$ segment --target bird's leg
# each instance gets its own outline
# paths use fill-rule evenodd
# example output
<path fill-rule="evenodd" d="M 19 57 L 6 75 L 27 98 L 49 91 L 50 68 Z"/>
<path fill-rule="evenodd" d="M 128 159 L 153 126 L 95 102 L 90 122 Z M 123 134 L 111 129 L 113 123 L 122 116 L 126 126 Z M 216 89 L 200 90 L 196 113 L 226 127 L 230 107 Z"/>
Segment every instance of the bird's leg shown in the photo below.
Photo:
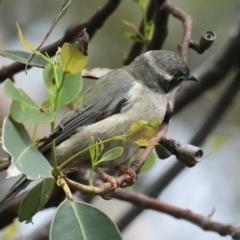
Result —
<path fill-rule="evenodd" d="M 95 168 L 94 170 L 97 174 L 104 182 L 108 182 L 110 183 L 112 187 L 111 187 L 110 191 L 115 192 L 118 187 L 119 187 L 121 183 L 114 177 L 109 175 L 103 171 L 98 168 Z"/>
<path fill-rule="evenodd" d="M 129 176 L 130 178 L 129 179 L 124 181 L 123 183 L 122 181 L 121 187 L 126 187 L 131 186 L 135 183 L 136 179 L 136 175 L 137 176 L 135 172 L 131 169 L 131 167 L 124 165 L 120 165 L 116 167 L 119 171 L 119 176 L 120 176 L 124 174 L 130 175 Z"/>

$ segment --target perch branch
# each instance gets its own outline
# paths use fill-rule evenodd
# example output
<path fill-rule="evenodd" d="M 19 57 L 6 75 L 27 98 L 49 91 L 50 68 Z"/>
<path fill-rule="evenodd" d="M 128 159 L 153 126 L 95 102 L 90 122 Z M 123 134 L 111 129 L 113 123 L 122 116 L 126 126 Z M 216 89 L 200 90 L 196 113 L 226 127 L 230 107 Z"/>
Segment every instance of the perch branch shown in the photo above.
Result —
<path fill-rule="evenodd" d="M 237 95 L 240 89 L 240 70 L 234 78 L 231 83 L 226 89 L 224 93 L 220 95 L 219 99 L 213 107 L 209 112 L 209 113 L 203 122 L 202 126 L 198 129 L 190 141 L 190 144 L 200 146 L 205 140 L 209 134 L 219 122 L 224 115 L 227 110 L 231 105 L 233 101 Z M 185 167 L 181 162 L 177 162 L 173 164 L 153 182 L 149 184 L 152 187 L 147 188 L 146 195 L 153 197 L 157 197 L 168 185 L 171 181 L 185 169 Z M 121 232 L 133 219 L 135 219 L 143 210 L 138 208 L 134 207 L 133 206 L 126 214 L 119 219 L 117 224 Z"/>
<path fill-rule="evenodd" d="M 187 56 L 189 44 L 191 41 L 192 23 L 191 17 L 180 9 L 173 5 L 168 2 L 167 2 L 163 5 L 163 9 L 165 9 L 175 17 L 182 21 L 183 25 L 183 38 L 181 44 L 179 44 L 178 49 L 180 53 L 180 55 L 187 63 Z"/>
<path fill-rule="evenodd" d="M 150 209 L 165 213 L 169 215 L 178 219 L 183 219 L 202 228 L 205 231 L 212 231 L 217 233 L 222 236 L 232 236 L 232 239 L 240 239 L 240 228 L 233 224 L 225 224 L 215 221 L 213 221 L 207 217 L 201 215 L 193 212 L 187 209 L 184 209 L 167 204 L 157 200 L 158 199 L 148 197 L 148 196 L 138 193 L 127 191 L 119 188 L 119 191 L 113 195 L 113 197 L 122 200 L 133 203 L 135 205 L 143 209 Z"/>

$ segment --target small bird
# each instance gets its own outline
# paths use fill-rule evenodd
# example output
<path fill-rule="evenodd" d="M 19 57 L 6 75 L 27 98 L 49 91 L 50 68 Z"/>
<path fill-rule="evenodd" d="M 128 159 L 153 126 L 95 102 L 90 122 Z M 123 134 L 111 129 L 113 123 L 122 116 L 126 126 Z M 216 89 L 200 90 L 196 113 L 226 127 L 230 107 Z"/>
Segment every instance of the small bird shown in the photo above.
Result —
<path fill-rule="evenodd" d="M 168 103 L 178 88 L 183 82 L 188 80 L 197 81 L 190 73 L 187 65 L 181 57 L 173 52 L 160 50 L 161 51 L 149 51 L 137 57 L 130 65 L 114 70 L 103 76 L 98 81 L 83 94 L 83 100 L 80 106 L 74 111 L 70 111 L 60 123 L 63 130 L 56 138 L 56 157 L 59 164 L 88 146 L 90 137 L 93 136 L 95 140 L 101 139 L 103 140 L 117 135 L 121 135 L 125 133 L 129 130 L 132 123 L 138 120 L 151 120 L 155 118 L 163 119 L 166 112 Z M 133 142 L 118 140 L 120 141 L 112 141 L 104 145 L 104 152 L 118 146 L 123 147 L 123 154 L 113 161 L 106 162 L 98 167 L 114 168 L 127 160 L 138 151 L 139 146 Z M 0 208 L 4 205 L 30 182 L 24 175 L 10 190 L 8 194 L 0 203 Z M 89 153 L 86 153 L 76 158 L 70 167 L 80 167 L 86 163 L 91 163 Z M 43 155 L 50 160 L 51 156 L 50 144 L 39 150 Z"/>

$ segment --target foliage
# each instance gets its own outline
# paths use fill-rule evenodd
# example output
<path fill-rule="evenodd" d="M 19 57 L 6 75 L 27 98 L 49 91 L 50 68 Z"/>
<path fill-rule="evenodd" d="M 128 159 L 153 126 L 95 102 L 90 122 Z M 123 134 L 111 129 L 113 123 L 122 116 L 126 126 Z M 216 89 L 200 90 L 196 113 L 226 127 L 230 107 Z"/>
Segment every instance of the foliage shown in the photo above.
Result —
<path fill-rule="evenodd" d="M 43 79 L 48 98 L 39 107 L 27 94 L 24 90 L 16 88 L 10 79 L 4 82 L 4 95 L 12 99 L 10 111 L 10 116 L 5 118 L 3 126 L 3 132 L 2 141 L 4 150 L 11 156 L 11 163 L 30 180 L 44 179 L 28 193 L 21 204 L 19 212 L 19 221 L 31 222 L 34 215 L 44 207 L 51 194 L 55 184 L 63 188 L 67 198 L 71 201 L 73 201 L 71 193 L 61 171 L 71 163 L 76 157 L 85 152 L 89 151 L 91 158 L 91 168 L 89 176 L 89 185 L 93 186 L 93 176 L 94 170 L 98 165 L 115 159 L 121 156 L 123 152 L 123 147 L 116 147 L 104 152 L 104 144 L 111 141 L 126 141 L 133 142 L 140 146 L 153 146 L 158 143 L 148 140 L 155 134 L 159 127 L 160 119 L 152 119 L 151 121 L 141 120 L 134 122 L 127 133 L 107 139 L 99 139 L 95 141 L 93 135 L 89 141 L 89 146 L 58 165 L 55 154 L 52 155 L 52 166 L 48 161 L 38 150 L 36 146 L 38 142 L 36 138 L 39 124 L 49 124 L 53 133 L 56 127 L 56 116 L 59 108 L 71 103 L 76 99 L 81 102 L 82 77 L 81 73 L 89 58 L 84 54 L 77 43 L 65 43 L 62 47 L 58 49 L 54 58 L 50 58 L 47 54 L 43 54 L 29 43 L 22 32 L 18 24 L 17 25 L 19 38 L 23 46 L 34 54 L 33 58 L 29 60 L 32 56 L 30 53 L 21 51 L 1 51 L 0 54 L 13 60 L 34 66 L 43 67 Z M 106 215 L 92 206 L 83 203 L 75 202 L 70 202 L 66 200 L 58 208 L 51 228 L 50 239 L 59 239 L 59 227 L 61 229 L 67 218 L 75 227 L 72 232 L 80 233 L 79 239 L 96 239 L 96 235 L 100 239 L 122 239 L 116 227 Z M 51 151 L 55 153 L 55 140 L 53 139 L 51 145 Z M 30 137 L 26 128 L 30 129 L 33 124 L 32 137 Z M 100 221 L 105 222 L 104 227 L 96 228 Z M 69 239 L 76 239 L 76 234 L 70 234 Z M 88 231 L 90 225 L 94 226 L 94 231 Z M 76 215 L 71 215 L 72 211 Z"/>
<path fill-rule="evenodd" d="M 136 35 L 136 36 L 131 32 L 126 32 L 124 33 L 125 37 L 126 37 L 136 42 L 142 42 L 142 43 L 146 42 L 150 40 L 152 36 L 154 28 L 154 24 L 152 20 L 150 21 L 148 21 L 147 16 L 147 1 L 145 0 L 131 0 L 134 2 L 138 4 L 141 10 L 143 19 L 142 28 L 143 26 L 143 31 L 141 32 L 139 31 L 137 26 L 133 23 L 127 21 L 123 21 L 123 23 L 132 29 L 133 29 Z"/>

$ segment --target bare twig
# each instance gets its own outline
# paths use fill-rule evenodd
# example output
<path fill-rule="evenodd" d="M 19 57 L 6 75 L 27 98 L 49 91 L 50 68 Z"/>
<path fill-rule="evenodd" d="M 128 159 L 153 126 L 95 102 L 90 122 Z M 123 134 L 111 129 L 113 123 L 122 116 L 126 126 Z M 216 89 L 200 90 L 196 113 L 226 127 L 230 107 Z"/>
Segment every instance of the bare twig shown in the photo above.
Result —
<path fill-rule="evenodd" d="M 234 30 L 231 34 L 225 45 L 217 54 L 217 55 L 198 68 L 193 74 L 199 80 L 200 84 L 188 84 L 187 86 L 183 86 L 180 91 L 176 98 L 176 101 L 174 109 L 174 113 L 177 113 L 185 107 L 191 102 L 200 96 L 207 90 L 218 84 L 237 63 L 238 66 L 240 59 L 240 43 L 239 45 L 240 39 L 240 13 L 239 15 L 238 24 Z"/>
<path fill-rule="evenodd" d="M 186 166 L 191 167 L 195 166 L 196 164 L 200 162 L 202 155 L 203 157 L 203 152 L 201 148 L 188 144 L 183 144 L 173 139 L 162 138 L 160 142 L 160 145 L 164 146 L 166 150 L 173 155 L 176 155 L 176 157 L 179 161 L 183 162 Z"/>
<path fill-rule="evenodd" d="M 55 27 L 60 18 L 61 18 L 66 11 L 71 2 L 71 0 L 67 0 L 69 1 L 66 4 L 64 1 L 64 3 L 61 7 L 60 11 L 57 16 L 54 20 L 49 30 L 46 34 L 39 46 L 38 46 L 36 50 L 39 50 L 45 42 L 50 35 L 52 31 Z M 25 72 L 26 70 L 28 65 L 30 61 L 31 61 L 35 54 L 33 53 L 32 53 L 29 59 L 27 64 L 26 65 Z"/>
<path fill-rule="evenodd" d="M 187 63 L 187 56 L 189 44 L 191 41 L 192 23 L 191 17 L 180 9 L 173 5 L 168 2 L 167 2 L 163 5 L 163 9 L 165 9 L 175 17 L 182 21 L 183 23 L 183 37 L 182 42 L 178 47 L 179 53 L 180 51 L 180 55 Z"/>
<path fill-rule="evenodd" d="M 122 189 L 118 189 L 120 190 L 112 196 L 114 197 L 132 203 L 137 206 L 141 207 L 143 209 L 152 209 L 160 212 L 165 213 L 178 219 L 183 219 L 202 228 L 203 230 L 216 232 L 222 236 L 232 236 L 233 239 L 240 239 L 240 228 L 233 224 L 224 224 L 219 222 L 213 221 L 207 217 L 201 215 L 193 212 L 187 209 L 180 208 L 161 202 L 154 198 L 151 198 L 145 195 L 138 193 L 127 191 Z"/>
<path fill-rule="evenodd" d="M 232 82 L 225 91 L 222 95 L 220 95 L 219 99 L 214 107 L 210 110 L 209 114 L 203 122 L 202 126 L 198 129 L 190 141 L 190 144 L 200 146 L 204 141 L 209 134 L 218 123 L 234 100 L 240 89 L 240 70 L 236 75 Z M 157 197 L 179 173 L 183 171 L 185 167 L 182 163 L 176 162 L 173 164 L 152 183 L 151 182 L 145 194 L 152 197 Z M 117 224 L 121 232 L 133 219 L 135 219 L 143 210 L 138 208 L 134 207 L 133 206 L 126 214 L 119 219 Z"/>
<path fill-rule="evenodd" d="M 206 50 L 211 47 L 211 46 L 215 40 L 216 38 L 216 34 L 211 31 L 205 31 L 201 37 L 199 43 L 197 43 L 192 40 L 191 40 L 189 44 L 189 48 L 190 48 L 194 49 L 197 53 L 201 54 Z"/>
<path fill-rule="evenodd" d="M 64 36 L 60 39 L 53 43 L 47 46 L 42 48 L 41 51 L 43 53 L 47 52 L 49 56 L 53 56 L 56 52 L 58 47 L 63 45 L 63 43 L 68 42 L 70 42 L 75 35 L 81 30 L 84 28 L 87 28 L 88 33 L 91 39 L 97 30 L 101 28 L 104 23 L 115 10 L 118 6 L 121 1 L 122 0 L 108 0 L 106 4 L 101 8 L 97 10 L 93 16 L 87 21 L 83 22 L 76 22 L 76 23 L 69 26 L 65 32 Z M 4 67 L 0 70 L 0 83 L 11 77 L 15 74 L 25 69 L 25 64 L 19 63 L 13 63 Z"/>

